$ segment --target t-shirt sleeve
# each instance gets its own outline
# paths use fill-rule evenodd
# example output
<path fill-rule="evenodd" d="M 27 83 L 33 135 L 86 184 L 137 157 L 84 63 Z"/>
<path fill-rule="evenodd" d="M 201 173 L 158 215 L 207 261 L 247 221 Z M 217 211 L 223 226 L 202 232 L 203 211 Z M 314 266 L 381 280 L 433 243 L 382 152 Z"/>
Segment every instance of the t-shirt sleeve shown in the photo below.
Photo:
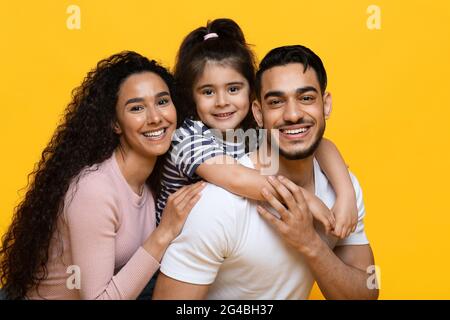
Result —
<path fill-rule="evenodd" d="M 194 174 L 198 166 L 210 158 L 221 155 L 225 155 L 225 152 L 214 137 L 213 133 L 209 130 L 199 121 L 195 121 L 188 124 L 184 124 L 178 129 L 176 131 L 173 138 L 172 145 L 169 155 L 170 157 L 170 162 L 174 164 L 183 174 L 191 178 Z"/>
<path fill-rule="evenodd" d="M 72 198 L 68 202 L 65 209 L 65 218 L 69 229 L 72 258 L 72 263 L 77 266 L 81 272 L 80 295 L 82 299 L 91 300 L 123 300 L 136 299 L 139 294 L 159 267 L 159 263 L 143 248 L 139 247 L 126 264 L 117 272 L 115 268 L 116 237 L 118 228 L 121 222 L 118 212 L 116 200 L 111 192 L 107 192 L 107 186 L 92 182 L 88 183 L 80 183 Z"/>
<path fill-rule="evenodd" d="M 202 196 L 196 205 L 191 211 L 180 234 L 171 244 L 166 251 L 161 264 L 161 272 L 168 276 L 177 280 L 189 283 L 206 285 L 214 282 L 219 269 L 225 258 L 229 256 L 233 249 L 233 245 L 235 237 L 233 235 L 236 231 L 233 201 L 230 201 L 228 193 L 221 188 L 209 184 L 202 192 Z M 214 204 L 211 199 L 216 199 Z"/>
<path fill-rule="evenodd" d="M 350 174 L 351 178 L 355 191 L 357 203 L 358 215 L 358 220 L 357 225 L 355 231 L 345 238 L 338 241 L 336 246 L 353 245 L 362 245 L 369 244 L 369 242 L 365 232 L 364 226 L 365 208 L 363 198 L 362 190 L 358 181 L 356 177 L 351 173 Z"/>

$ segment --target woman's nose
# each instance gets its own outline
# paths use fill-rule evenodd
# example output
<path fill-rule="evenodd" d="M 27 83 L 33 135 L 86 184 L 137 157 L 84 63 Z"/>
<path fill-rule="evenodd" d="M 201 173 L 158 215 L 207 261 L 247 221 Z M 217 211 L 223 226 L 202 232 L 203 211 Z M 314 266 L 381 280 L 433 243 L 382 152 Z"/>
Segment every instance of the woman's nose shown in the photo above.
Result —
<path fill-rule="evenodd" d="M 152 124 L 156 124 L 160 122 L 161 122 L 161 116 L 159 111 L 157 108 L 157 107 L 152 106 L 147 109 L 147 123 Z"/>

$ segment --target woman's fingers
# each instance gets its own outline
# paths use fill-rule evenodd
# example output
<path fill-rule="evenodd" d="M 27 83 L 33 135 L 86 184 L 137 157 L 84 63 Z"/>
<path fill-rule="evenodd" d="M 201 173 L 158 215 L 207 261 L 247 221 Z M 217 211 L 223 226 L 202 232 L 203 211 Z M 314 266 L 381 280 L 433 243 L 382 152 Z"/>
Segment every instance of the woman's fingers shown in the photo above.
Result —
<path fill-rule="evenodd" d="M 187 215 L 192 209 L 198 201 L 200 199 L 201 195 L 202 194 L 197 193 L 191 198 L 189 200 L 185 205 L 182 210 L 183 210 L 183 214 L 185 214 Z"/>
<path fill-rule="evenodd" d="M 192 185 L 190 185 L 186 191 L 186 193 L 182 195 L 184 197 L 178 202 L 177 206 L 179 210 L 185 212 L 185 208 L 190 204 L 192 199 L 198 195 L 200 196 L 200 192 L 206 185 L 206 183 L 202 181 Z"/>
<path fill-rule="evenodd" d="M 191 192 L 193 188 L 198 188 L 205 182 L 203 181 L 202 181 L 197 182 L 197 183 L 182 187 L 170 196 L 171 198 L 172 196 L 172 201 L 175 206 L 179 206 L 180 203 L 183 202 L 184 198 Z"/>

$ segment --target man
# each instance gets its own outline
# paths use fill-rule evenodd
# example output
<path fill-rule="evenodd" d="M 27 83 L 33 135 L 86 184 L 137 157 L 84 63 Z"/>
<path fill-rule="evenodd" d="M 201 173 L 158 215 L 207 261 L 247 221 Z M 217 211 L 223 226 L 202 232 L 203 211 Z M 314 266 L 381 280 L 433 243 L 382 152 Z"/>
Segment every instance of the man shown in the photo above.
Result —
<path fill-rule="evenodd" d="M 264 195 L 271 207 L 271 213 L 256 202 L 235 195 L 213 185 L 208 185 L 202 193 L 202 197 L 191 212 L 180 235 L 167 250 L 161 264 L 161 273 L 156 284 L 154 299 L 307 299 L 315 279 L 326 299 L 377 299 L 379 290 L 367 287 L 369 274 L 365 270 L 374 263 L 373 254 L 364 231 L 363 219 L 365 212 L 361 189 L 354 175 L 352 181 L 355 189 L 359 214 L 356 231 L 341 241 L 315 228 L 310 211 L 303 197 L 302 188 L 314 192 L 329 208 L 334 204 L 335 195 L 327 179 L 314 159 L 314 153 L 324 133 L 326 120 L 331 112 L 331 96 L 326 90 L 326 73 L 320 58 L 307 48 L 300 46 L 288 46 L 274 49 L 262 60 L 257 76 L 256 87 L 257 100 L 252 107 L 254 116 L 260 127 L 276 130 L 277 134 L 269 135 L 267 139 L 275 139 L 280 155 L 278 177 L 268 179 L 283 200 L 284 206 L 270 192 Z M 257 169 L 262 168 L 257 151 L 241 159 L 241 164 Z"/>

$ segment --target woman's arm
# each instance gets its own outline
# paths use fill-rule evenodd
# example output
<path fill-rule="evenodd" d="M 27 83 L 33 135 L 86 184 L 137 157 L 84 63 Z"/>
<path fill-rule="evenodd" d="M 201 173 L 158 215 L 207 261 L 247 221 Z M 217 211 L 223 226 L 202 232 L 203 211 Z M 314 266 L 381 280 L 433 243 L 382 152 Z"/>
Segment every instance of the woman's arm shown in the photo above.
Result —
<path fill-rule="evenodd" d="M 174 193 L 169 196 L 164 210 L 162 216 L 161 222 L 159 225 L 143 244 L 143 248 L 159 262 L 160 262 L 167 248 L 173 239 L 177 237 L 181 231 L 187 217 L 191 210 L 200 198 L 200 192 L 206 184 L 206 183 L 202 181 L 191 185 L 182 187 Z"/>
<path fill-rule="evenodd" d="M 329 139 L 323 139 L 320 144 L 316 153 L 316 157 L 322 169 L 325 173 L 336 193 L 336 200 L 332 210 L 336 219 L 336 226 L 334 232 L 335 235 L 341 238 L 345 238 L 353 231 L 356 226 L 357 220 L 357 211 L 356 198 L 353 185 L 345 162 L 335 145 Z"/>
<path fill-rule="evenodd" d="M 82 299 L 91 300 L 125 300 L 136 299 L 153 275 L 159 268 L 159 263 L 167 247 L 180 231 L 190 210 L 199 198 L 198 193 L 203 186 L 199 183 L 179 190 L 178 194 L 172 196 L 165 211 L 165 215 L 159 226 L 137 250 L 117 273 L 115 269 L 116 234 L 120 219 L 117 214 L 117 205 L 110 193 L 106 192 L 107 186 L 100 188 L 96 185 L 81 185 L 67 209 L 67 221 L 70 232 L 70 241 L 72 257 L 72 264 L 78 266 L 81 272 L 80 283 L 80 295 Z"/>

